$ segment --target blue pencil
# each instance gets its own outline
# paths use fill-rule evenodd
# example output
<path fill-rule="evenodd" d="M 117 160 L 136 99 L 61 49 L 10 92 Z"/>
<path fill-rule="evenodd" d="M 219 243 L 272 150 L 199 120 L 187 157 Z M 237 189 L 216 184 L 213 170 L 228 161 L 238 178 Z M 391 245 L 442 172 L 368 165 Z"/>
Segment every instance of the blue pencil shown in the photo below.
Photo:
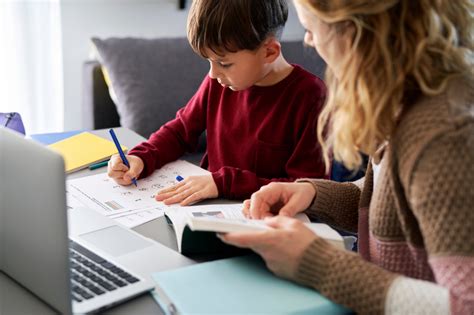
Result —
<path fill-rule="evenodd" d="M 116 146 L 120 156 L 123 162 L 126 166 L 130 168 L 130 165 L 124 153 L 113 129 L 110 129 L 109 132 Z M 134 178 L 132 178 L 132 181 L 135 186 L 137 186 L 137 180 Z"/>

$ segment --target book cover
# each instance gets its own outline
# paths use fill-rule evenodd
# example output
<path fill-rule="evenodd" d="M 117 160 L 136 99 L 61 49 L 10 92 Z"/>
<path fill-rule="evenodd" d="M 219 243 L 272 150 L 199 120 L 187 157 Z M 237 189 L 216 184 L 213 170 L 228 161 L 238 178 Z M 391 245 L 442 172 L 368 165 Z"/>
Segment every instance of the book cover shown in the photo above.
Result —
<path fill-rule="evenodd" d="M 160 289 L 152 294 L 167 314 L 300 314 L 352 314 L 350 310 L 329 300 L 313 289 L 295 283 L 276 276 L 267 269 L 262 259 L 256 255 L 248 255 L 198 264 L 177 269 L 154 273 L 153 278 Z"/>
<path fill-rule="evenodd" d="M 114 154 L 118 153 L 115 145 L 113 142 L 88 132 L 84 132 L 49 145 L 48 147 L 60 153 L 63 157 L 65 161 L 65 169 L 67 173 L 70 173 L 85 168 L 94 163 L 106 160 Z M 122 145 L 124 152 L 128 149 Z"/>
<path fill-rule="evenodd" d="M 30 135 L 31 138 L 36 141 L 45 145 L 49 145 L 60 141 L 84 132 L 84 131 L 80 130 L 76 130 L 74 131 L 60 132 L 54 133 L 50 133 L 36 134 Z"/>
<path fill-rule="evenodd" d="M 175 233 L 179 252 L 185 255 L 217 254 L 233 255 L 245 253 L 249 253 L 249 250 L 239 248 L 223 243 L 216 235 L 215 231 L 195 231 L 191 230 L 188 224 L 188 219 L 193 218 L 222 217 L 223 218 L 239 218 L 244 216 L 241 213 L 242 203 L 232 204 L 228 204 L 195 205 L 184 207 L 177 206 L 171 207 L 165 210 L 165 216 L 173 228 Z"/>

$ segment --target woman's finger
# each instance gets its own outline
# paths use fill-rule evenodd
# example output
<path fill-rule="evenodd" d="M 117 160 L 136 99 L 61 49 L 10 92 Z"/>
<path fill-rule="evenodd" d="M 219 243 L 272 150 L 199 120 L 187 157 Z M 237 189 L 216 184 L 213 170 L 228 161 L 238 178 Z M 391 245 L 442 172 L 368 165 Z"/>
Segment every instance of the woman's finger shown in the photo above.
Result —
<path fill-rule="evenodd" d="M 300 209 L 299 210 L 298 204 L 299 200 L 296 198 L 290 198 L 290 200 L 280 209 L 279 214 L 283 216 L 292 217 L 293 217 L 298 213 Z"/>
<path fill-rule="evenodd" d="M 270 210 L 268 205 L 263 199 L 259 193 L 259 192 L 252 194 L 250 201 L 249 208 L 249 212 L 250 218 L 257 219 L 261 219 L 266 216 L 266 214 L 270 212 L 269 210 Z"/>
<path fill-rule="evenodd" d="M 242 212 L 244 216 L 244 217 L 249 218 L 250 218 L 249 207 L 250 209 L 250 201 L 251 200 L 248 199 L 244 200 L 243 205 Z"/>
<path fill-rule="evenodd" d="M 235 232 L 223 234 L 219 234 L 219 237 L 225 242 L 233 245 L 238 247 L 249 248 L 254 249 L 259 248 L 268 243 L 274 236 L 271 230 L 261 230 L 263 231 L 247 232 Z"/>
<path fill-rule="evenodd" d="M 287 228 L 301 223 L 302 225 L 304 224 L 300 221 L 294 218 L 281 215 L 277 215 L 279 216 L 265 218 L 265 223 L 269 226 L 273 228 L 278 229 Z"/>

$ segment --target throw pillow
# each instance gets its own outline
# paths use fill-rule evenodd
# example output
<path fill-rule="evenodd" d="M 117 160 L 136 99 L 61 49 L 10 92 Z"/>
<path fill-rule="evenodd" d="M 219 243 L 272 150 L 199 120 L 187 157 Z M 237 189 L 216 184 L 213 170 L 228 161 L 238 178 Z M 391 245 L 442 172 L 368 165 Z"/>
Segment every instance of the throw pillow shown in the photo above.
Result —
<path fill-rule="evenodd" d="M 146 138 L 168 121 L 174 118 L 178 109 L 186 105 L 189 100 L 195 93 L 208 71 L 208 63 L 193 52 L 186 38 L 162 38 L 156 39 L 134 38 L 110 38 L 106 39 L 92 38 L 100 62 L 105 69 L 113 91 L 113 99 L 116 104 L 122 126 L 132 129 Z"/>

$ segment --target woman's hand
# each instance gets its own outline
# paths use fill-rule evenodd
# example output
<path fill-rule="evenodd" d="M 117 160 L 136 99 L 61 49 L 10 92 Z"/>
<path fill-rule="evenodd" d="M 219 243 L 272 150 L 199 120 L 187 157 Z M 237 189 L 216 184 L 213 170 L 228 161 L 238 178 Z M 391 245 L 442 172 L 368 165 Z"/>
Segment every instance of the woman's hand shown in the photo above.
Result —
<path fill-rule="evenodd" d="M 110 158 L 108 165 L 108 176 L 115 180 L 118 184 L 127 186 L 131 184 L 133 178 L 138 178 L 144 168 L 144 163 L 141 158 L 133 155 L 126 155 L 130 168 L 125 165 L 121 159 L 120 155 L 116 154 Z"/>
<path fill-rule="evenodd" d="M 302 256 L 305 250 L 317 237 L 311 230 L 304 225 L 304 223 L 295 219 L 282 216 L 278 216 L 273 218 L 267 218 L 266 222 L 272 229 L 254 232 L 237 232 L 222 234 L 218 236 L 225 242 L 239 247 L 250 248 L 261 256 L 265 261 L 268 268 L 277 275 L 289 279 L 293 279 L 296 272 Z"/>
<path fill-rule="evenodd" d="M 178 183 L 172 186 L 159 191 L 155 198 L 158 201 L 162 201 L 167 205 L 176 203 L 180 203 L 181 206 L 186 206 L 208 198 L 218 198 L 218 189 L 213 179 L 212 175 L 202 175 L 200 176 L 190 176 Z"/>
<path fill-rule="evenodd" d="M 276 214 L 293 217 L 298 213 L 308 208 L 316 195 L 316 191 L 313 185 L 309 183 L 281 183 L 273 182 L 265 186 L 261 187 L 259 191 L 253 193 L 250 200 L 244 200 L 243 213 L 247 218 L 258 219 L 262 219 L 269 216 L 273 216 Z"/>

